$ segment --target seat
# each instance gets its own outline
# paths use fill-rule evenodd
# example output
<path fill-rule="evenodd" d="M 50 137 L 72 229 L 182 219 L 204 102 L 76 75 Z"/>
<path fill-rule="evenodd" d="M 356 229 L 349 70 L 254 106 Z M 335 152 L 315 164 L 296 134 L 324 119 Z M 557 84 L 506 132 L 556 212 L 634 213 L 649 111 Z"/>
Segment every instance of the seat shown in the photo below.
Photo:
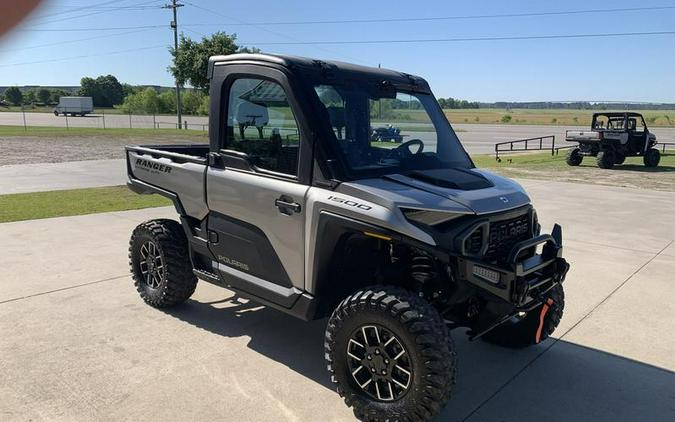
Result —
<path fill-rule="evenodd" d="M 327 109 L 331 126 L 333 128 L 336 130 L 338 139 L 343 139 L 342 129 L 346 127 L 345 115 L 345 111 L 343 107 L 329 106 Z"/>

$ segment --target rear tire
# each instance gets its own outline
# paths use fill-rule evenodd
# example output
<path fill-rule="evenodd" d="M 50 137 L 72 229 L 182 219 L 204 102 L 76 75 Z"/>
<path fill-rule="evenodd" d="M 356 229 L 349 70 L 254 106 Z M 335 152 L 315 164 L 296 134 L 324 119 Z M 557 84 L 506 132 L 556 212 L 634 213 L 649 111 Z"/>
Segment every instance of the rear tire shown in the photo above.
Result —
<path fill-rule="evenodd" d="M 438 414 L 448 401 L 455 381 L 456 362 L 453 343 L 446 326 L 437 311 L 428 302 L 411 292 L 400 288 L 388 286 L 374 286 L 357 292 L 343 300 L 330 317 L 325 336 L 325 356 L 332 381 L 348 406 L 353 407 L 354 414 L 360 421 L 428 421 Z"/>
<path fill-rule="evenodd" d="M 509 321 L 487 333 L 482 338 L 486 341 L 501 346 L 511 348 L 522 348 L 534 345 L 548 338 L 556 329 L 563 315 L 564 307 L 564 291 L 562 285 L 558 284 L 548 292 L 545 301 L 550 299 L 552 302 L 548 307 L 545 313 L 541 331 L 539 331 L 540 321 L 543 309 L 545 305 L 543 304 L 529 312 L 521 319 Z"/>
<path fill-rule="evenodd" d="M 618 153 L 615 158 L 614 164 L 617 165 L 621 165 L 625 162 L 626 156 L 622 154 Z"/>
<path fill-rule="evenodd" d="M 142 299 L 151 306 L 159 308 L 172 306 L 185 301 L 192 295 L 196 287 L 197 279 L 193 273 L 189 255 L 187 239 L 181 225 L 176 221 L 164 219 L 146 221 L 135 228 L 131 236 L 129 250 L 130 268 L 134 284 Z"/>
<path fill-rule="evenodd" d="M 580 148 L 574 148 L 569 150 L 566 159 L 566 163 L 571 166 L 578 166 L 582 163 L 583 159 L 583 155 L 581 155 L 580 150 L 581 152 Z"/>
<path fill-rule="evenodd" d="M 657 167 L 660 161 L 660 151 L 654 148 L 649 148 L 645 153 L 643 159 L 644 165 L 647 167 Z"/>
<path fill-rule="evenodd" d="M 596 159 L 597 165 L 600 168 L 605 169 L 609 169 L 613 168 L 615 161 L 615 155 L 614 151 L 609 149 L 605 149 L 598 152 Z"/>

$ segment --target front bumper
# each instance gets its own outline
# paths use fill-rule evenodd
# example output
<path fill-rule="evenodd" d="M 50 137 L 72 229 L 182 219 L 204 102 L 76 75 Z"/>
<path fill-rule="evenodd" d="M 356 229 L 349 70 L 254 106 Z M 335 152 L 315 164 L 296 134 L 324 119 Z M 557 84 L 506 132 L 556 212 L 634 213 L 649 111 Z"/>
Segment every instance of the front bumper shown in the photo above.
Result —
<path fill-rule="evenodd" d="M 499 265 L 487 264 L 478 260 L 461 258 L 458 261 L 458 274 L 460 278 L 513 306 L 518 309 L 526 309 L 542 302 L 546 292 L 558 284 L 563 282 L 570 266 L 562 256 L 562 230 L 560 226 L 555 224 L 551 234 L 544 234 L 515 244 L 509 253 L 505 264 Z M 542 245 L 541 253 L 525 253 L 526 258 L 522 258 L 524 251 L 535 251 Z"/>

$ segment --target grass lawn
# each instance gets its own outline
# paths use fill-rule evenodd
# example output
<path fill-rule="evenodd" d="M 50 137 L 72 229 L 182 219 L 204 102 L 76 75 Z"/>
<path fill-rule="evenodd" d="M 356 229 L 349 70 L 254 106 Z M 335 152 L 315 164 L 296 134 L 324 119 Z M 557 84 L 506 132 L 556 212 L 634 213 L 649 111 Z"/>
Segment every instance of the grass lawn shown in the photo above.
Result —
<path fill-rule="evenodd" d="M 568 166 L 565 161 L 567 150 L 561 150 L 559 154 L 553 156 L 549 153 L 527 153 L 505 154 L 501 155 L 502 162 L 496 162 L 494 154 L 484 155 L 473 155 L 472 158 L 477 167 L 497 169 L 502 168 L 519 168 L 542 169 L 572 169 L 573 167 Z M 624 168 L 639 169 L 641 166 L 643 172 L 660 172 L 672 168 L 675 172 L 675 151 L 668 152 L 668 149 L 665 154 L 661 153 L 661 159 L 658 167 L 654 168 L 650 168 L 644 167 L 642 157 L 628 157 L 623 165 L 614 167 L 618 170 Z M 596 167 L 595 157 L 584 157 L 581 167 Z"/>
<path fill-rule="evenodd" d="M 171 205 L 170 200 L 158 195 L 140 195 L 133 192 L 124 186 L 106 187 L 42 192 L 0 195 L 0 223 L 46 218 L 138 209 Z"/>
<path fill-rule="evenodd" d="M 628 157 L 623 165 L 617 165 L 611 170 L 597 168 L 595 157 L 585 157 L 581 165 L 577 167 L 568 166 L 565 161 L 566 151 L 562 150 L 558 156 L 552 156 L 546 153 L 524 153 L 501 155 L 502 161 L 497 163 L 493 155 L 476 155 L 472 157 L 477 167 L 493 171 L 507 177 L 516 178 L 523 178 L 589 184 L 659 190 L 671 192 L 675 191 L 675 151 L 668 151 L 661 155 L 659 166 L 652 168 L 645 167 L 641 157 Z"/>
<path fill-rule="evenodd" d="M 98 128 L 90 128 L 72 127 L 68 129 L 64 127 L 54 127 L 28 126 L 26 131 L 23 126 L 0 126 L 0 137 L 19 137 L 24 136 L 45 137 L 102 136 L 122 138 L 125 137 L 142 138 L 173 137 L 184 139 L 207 141 L 208 137 L 207 132 L 194 130 L 181 130 L 165 128 L 164 129 L 140 128 L 110 128 L 106 129 Z"/>

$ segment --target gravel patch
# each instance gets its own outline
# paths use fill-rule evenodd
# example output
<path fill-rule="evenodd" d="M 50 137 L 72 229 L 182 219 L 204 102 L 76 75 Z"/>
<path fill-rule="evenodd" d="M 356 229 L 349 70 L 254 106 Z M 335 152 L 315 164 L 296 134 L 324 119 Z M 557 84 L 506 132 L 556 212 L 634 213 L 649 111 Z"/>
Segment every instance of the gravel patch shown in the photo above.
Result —
<path fill-rule="evenodd" d="M 163 144 L 196 143 L 195 139 L 187 140 L 176 137 L 159 137 L 155 138 L 139 137 L 111 137 L 103 136 L 43 137 L 21 136 L 23 137 L 0 137 L 0 166 L 16 164 L 43 163 L 53 163 L 75 161 L 111 159 L 119 159 L 124 158 L 124 146 L 138 144 Z"/>

